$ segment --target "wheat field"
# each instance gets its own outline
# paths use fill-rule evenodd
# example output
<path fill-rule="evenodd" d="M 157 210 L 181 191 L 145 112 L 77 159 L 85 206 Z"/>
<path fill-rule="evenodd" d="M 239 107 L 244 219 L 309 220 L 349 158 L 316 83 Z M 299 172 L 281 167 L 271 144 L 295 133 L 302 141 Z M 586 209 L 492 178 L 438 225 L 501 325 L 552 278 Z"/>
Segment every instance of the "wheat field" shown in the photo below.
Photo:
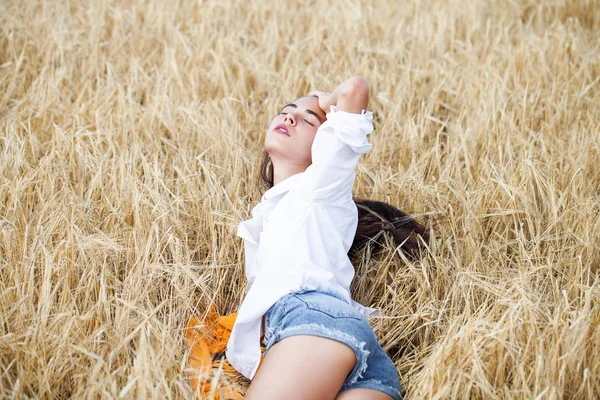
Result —
<path fill-rule="evenodd" d="M 257 171 L 268 124 L 284 104 L 313 90 L 330 91 L 349 76 L 360 75 L 369 83 L 375 130 L 369 138 L 375 148 L 358 162 L 354 196 L 387 202 L 428 222 L 433 238 L 420 260 L 409 261 L 384 237 L 384 253 L 363 252 L 351 290 L 355 300 L 383 311 L 368 321 L 400 372 L 407 399 L 588 399 L 600 397 L 600 1 L 596 0 L 219 1 L 97 0 L 68 1 L 0 0 L 0 399 L 119 398 L 177 399 L 194 398 L 185 371 L 188 356 L 181 332 L 190 316 L 202 314 L 214 302 L 223 313 L 236 311 L 244 295 L 243 243 L 235 231 L 261 197 Z"/>

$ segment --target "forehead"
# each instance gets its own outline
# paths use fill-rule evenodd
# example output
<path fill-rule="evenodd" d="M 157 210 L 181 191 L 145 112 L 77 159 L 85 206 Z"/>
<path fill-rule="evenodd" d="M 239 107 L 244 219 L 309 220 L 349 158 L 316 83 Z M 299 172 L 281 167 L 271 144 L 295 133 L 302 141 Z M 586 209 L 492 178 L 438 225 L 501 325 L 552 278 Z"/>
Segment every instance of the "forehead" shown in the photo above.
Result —
<path fill-rule="evenodd" d="M 309 96 L 303 96 L 293 101 L 292 103 L 297 105 L 299 109 L 303 110 L 308 108 L 323 118 L 327 118 L 325 112 L 320 108 L 317 97 Z"/>
<path fill-rule="evenodd" d="M 313 111 L 319 111 L 318 103 L 318 99 L 315 97 L 309 96 L 305 96 L 297 99 L 293 101 L 294 104 L 301 105 L 304 107 L 309 108 L 315 108 L 317 109 Z"/>

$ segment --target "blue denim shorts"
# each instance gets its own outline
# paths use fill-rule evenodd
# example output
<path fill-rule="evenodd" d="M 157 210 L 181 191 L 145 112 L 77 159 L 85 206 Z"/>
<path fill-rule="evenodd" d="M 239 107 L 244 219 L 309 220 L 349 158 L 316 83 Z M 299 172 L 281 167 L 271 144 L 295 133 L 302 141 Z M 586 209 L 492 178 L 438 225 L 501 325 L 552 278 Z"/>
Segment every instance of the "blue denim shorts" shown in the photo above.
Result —
<path fill-rule="evenodd" d="M 357 359 L 356 364 L 341 387 L 340 392 L 356 388 L 365 388 L 377 390 L 387 394 L 396 400 L 402 400 L 400 381 L 400 376 L 393 362 L 383 348 L 379 345 L 378 340 L 367 320 L 338 294 L 317 290 L 303 290 L 284 295 L 268 310 L 265 316 L 265 355 L 274 344 L 286 337 L 297 335 L 310 335 L 324 337 L 343 342 L 354 349 Z"/>

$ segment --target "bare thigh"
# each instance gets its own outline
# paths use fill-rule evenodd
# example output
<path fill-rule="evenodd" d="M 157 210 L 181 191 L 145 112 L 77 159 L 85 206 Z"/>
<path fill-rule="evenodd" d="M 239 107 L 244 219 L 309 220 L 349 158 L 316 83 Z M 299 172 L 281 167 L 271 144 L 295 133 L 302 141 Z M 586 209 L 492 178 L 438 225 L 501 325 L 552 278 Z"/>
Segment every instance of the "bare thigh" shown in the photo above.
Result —
<path fill-rule="evenodd" d="M 334 400 L 389 400 L 393 398 L 387 394 L 377 390 L 364 388 L 356 388 L 343 391 Z"/>
<path fill-rule="evenodd" d="M 317 336 L 305 335 L 295 335 L 283 339 L 275 344 L 270 348 L 246 393 L 246 400 L 285 399 L 294 400 L 298 399 L 331 400 L 335 398 L 347 377 L 356 364 L 356 356 L 354 350 L 344 343 L 331 339 Z"/>

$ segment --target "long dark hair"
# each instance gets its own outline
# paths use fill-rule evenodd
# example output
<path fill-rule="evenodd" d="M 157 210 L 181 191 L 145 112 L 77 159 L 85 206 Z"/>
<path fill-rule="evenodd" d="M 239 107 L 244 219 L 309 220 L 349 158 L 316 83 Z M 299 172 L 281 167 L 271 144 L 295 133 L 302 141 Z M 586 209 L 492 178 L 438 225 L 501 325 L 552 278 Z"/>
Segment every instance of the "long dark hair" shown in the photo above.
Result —
<path fill-rule="evenodd" d="M 369 243 L 372 249 L 381 250 L 384 244 L 376 240 L 386 231 L 391 235 L 396 246 L 400 246 L 400 248 L 407 257 L 412 258 L 418 256 L 423 244 L 429 242 L 429 234 L 425 226 L 419 223 L 409 215 L 388 203 L 372 200 L 359 199 L 352 196 L 358 210 L 358 224 L 356 234 L 348 254 L 352 255 Z M 274 186 L 274 174 L 272 161 L 267 151 L 263 149 L 263 153 L 259 173 L 262 189 L 266 190 Z"/>

